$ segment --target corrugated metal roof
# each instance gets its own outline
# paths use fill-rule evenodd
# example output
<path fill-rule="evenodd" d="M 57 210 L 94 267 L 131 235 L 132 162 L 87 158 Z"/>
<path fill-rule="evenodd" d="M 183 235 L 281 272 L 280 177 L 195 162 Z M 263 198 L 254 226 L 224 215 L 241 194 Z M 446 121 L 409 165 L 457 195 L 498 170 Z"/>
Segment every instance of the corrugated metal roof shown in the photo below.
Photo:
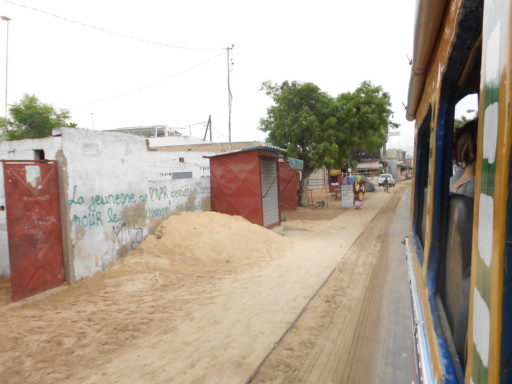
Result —
<path fill-rule="evenodd" d="M 288 158 L 288 161 L 291 168 L 295 170 L 303 170 L 304 162 L 304 161 L 299 159 L 293 158 Z"/>
<path fill-rule="evenodd" d="M 229 155 L 239 153 L 255 150 L 262 150 L 279 153 L 283 153 L 284 151 L 283 149 L 275 146 L 268 146 L 261 145 L 257 146 L 254 146 L 246 148 L 239 150 L 228 152 L 218 154 L 208 157 L 217 157 Z"/>

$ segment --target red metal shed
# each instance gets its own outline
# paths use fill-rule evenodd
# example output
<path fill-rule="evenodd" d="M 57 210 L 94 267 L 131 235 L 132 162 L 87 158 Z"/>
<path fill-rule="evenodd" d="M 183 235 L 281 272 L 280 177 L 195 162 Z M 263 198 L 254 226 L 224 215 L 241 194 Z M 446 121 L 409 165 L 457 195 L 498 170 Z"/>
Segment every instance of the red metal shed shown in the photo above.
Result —
<path fill-rule="evenodd" d="M 283 161 L 279 163 L 279 195 L 280 211 L 289 211 L 297 209 L 298 197 L 297 193 L 300 181 L 299 172 L 291 167 L 289 161 Z"/>
<path fill-rule="evenodd" d="M 277 147 L 265 146 L 257 146 L 244 149 L 239 151 L 220 154 L 210 157 L 211 187 L 211 195 L 212 211 L 233 215 L 239 215 L 254 223 L 267 227 L 273 227 L 280 224 L 278 161 L 282 154 L 283 150 Z"/>

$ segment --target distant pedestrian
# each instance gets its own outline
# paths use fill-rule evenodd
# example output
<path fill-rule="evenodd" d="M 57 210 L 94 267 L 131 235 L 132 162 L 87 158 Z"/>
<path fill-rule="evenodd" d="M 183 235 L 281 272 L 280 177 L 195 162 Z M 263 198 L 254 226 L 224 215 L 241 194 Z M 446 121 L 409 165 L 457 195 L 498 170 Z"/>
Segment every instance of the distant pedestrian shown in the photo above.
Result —
<path fill-rule="evenodd" d="M 389 181 L 387 177 L 386 176 L 383 182 L 384 190 L 387 193 L 389 193 Z"/>
<path fill-rule="evenodd" d="M 355 209 L 359 209 L 359 211 L 362 207 L 362 202 L 364 195 L 365 192 L 364 181 L 361 176 L 357 176 L 355 180 L 353 185 L 354 203 Z"/>

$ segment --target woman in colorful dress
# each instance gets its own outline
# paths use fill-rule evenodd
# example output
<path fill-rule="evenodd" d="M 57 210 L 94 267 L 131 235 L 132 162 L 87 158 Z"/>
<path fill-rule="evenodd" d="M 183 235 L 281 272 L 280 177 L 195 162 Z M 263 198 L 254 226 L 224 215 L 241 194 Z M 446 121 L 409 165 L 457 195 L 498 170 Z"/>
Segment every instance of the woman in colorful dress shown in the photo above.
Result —
<path fill-rule="evenodd" d="M 354 203 L 355 209 L 361 209 L 362 207 L 362 202 L 365 191 L 365 183 L 362 177 L 361 176 L 357 176 L 355 180 L 353 185 Z"/>

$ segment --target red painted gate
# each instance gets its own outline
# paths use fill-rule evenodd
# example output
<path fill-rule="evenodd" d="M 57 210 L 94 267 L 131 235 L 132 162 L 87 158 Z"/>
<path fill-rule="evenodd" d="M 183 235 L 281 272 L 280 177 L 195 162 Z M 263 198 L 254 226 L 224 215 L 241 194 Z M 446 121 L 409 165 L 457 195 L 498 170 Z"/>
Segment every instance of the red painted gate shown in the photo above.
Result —
<path fill-rule="evenodd" d="M 6 208 L 12 295 L 13 300 L 18 300 L 60 285 L 64 282 L 64 273 L 61 225 L 58 182 L 56 165 L 55 161 L 8 161 L 3 161 Z"/>

